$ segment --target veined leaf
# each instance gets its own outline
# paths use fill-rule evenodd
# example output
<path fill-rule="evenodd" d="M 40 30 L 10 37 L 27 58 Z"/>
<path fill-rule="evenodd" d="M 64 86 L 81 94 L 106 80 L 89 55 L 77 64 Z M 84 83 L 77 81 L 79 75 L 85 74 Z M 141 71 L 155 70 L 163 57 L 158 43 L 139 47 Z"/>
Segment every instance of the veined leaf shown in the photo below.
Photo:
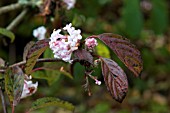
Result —
<path fill-rule="evenodd" d="M 35 43 L 29 50 L 26 58 L 27 59 L 26 63 L 25 72 L 27 75 L 30 74 L 31 74 L 31 72 L 36 63 L 36 61 L 42 53 L 46 50 L 49 45 L 49 39 L 43 39 L 45 40 L 40 40 Z"/>
<path fill-rule="evenodd" d="M 74 111 L 74 106 L 70 103 L 66 101 L 61 100 L 57 98 L 51 97 L 47 97 L 43 98 L 37 99 L 35 102 L 34 101 L 30 109 L 28 110 L 31 111 L 32 111 L 40 108 L 52 106 L 60 107 L 71 111 Z"/>
<path fill-rule="evenodd" d="M 11 106 L 15 106 L 19 103 L 21 95 L 23 90 L 24 80 L 24 74 L 20 67 L 14 66 L 16 67 L 14 67 L 7 69 L 6 73 L 5 74 L 5 90 L 7 94 L 11 104 Z"/>
<path fill-rule="evenodd" d="M 31 41 L 29 42 L 28 42 L 24 49 L 23 55 L 23 59 L 25 62 L 29 49 L 36 43 L 32 41 Z"/>
<path fill-rule="evenodd" d="M 141 72 L 143 68 L 143 64 L 140 52 L 135 46 L 134 44 L 130 43 L 130 41 L 126 38 L 122 37 L 122 36 L 110 33 L 106 33 L 98 35 L 98 38 L 102 41 L 113 50 L 113 51 L 118 57 L 128 68 L 129 69 L 138 77 Z"/>
<path fill-rule="evenodd" d="M 122 102 L 125 97 L 127 92 L 128 92 L 128 83 L 126 75 L 123 70 L 119 67 L 117 63 L 110 59 L 106 58 L 104 58 L 100 57 L 101 61 L 102 72 L 104 79 L 106 85 L 108 90 L 111 94 L 114 99 L 119 102 Z"/>
<path fill-rule="evenodd" d="M 0 28 L 0 34 L 4 35 L 5 36 L 6 36 L 11 39 L 11 43 L 14 41 L 15 37 L 15 35 L 10 31 L 4 28 Z"/>

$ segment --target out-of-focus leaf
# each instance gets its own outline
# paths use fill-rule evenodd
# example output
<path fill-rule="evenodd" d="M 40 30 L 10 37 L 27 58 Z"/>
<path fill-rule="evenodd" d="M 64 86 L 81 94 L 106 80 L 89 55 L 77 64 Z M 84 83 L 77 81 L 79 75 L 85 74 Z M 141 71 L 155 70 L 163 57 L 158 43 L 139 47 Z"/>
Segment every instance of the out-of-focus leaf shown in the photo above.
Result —
<path fill-rule="evenodd" d="M 130 41 L 126 38 L 122 37 L 122 36 L 110 33 L 106 33 L 98 35 L 98 38 L 102 41 L 113 50 L 118 57 L 128 68 L 129 69 L 138 77 L 141 72 L 143 68 L 143 64 L 140 52 L 135 46 L 134 44 L 130 43 Z"/>
<path fill-rule="evenodd" d="M 75 59 L 76 57 L 80 62 L 82 64 L 90 64 L 88 63 L 93 64 L 93 56 L 87 51 L 83 49 L 79 50 L 79 49 L 75 51 L 74 52 Z"/>
<path fill-rule="evenodd" d="M 1 57 L 0 59 L 0 67 L 4 67 L 5 66 L 5 62 Z"/>
<path fill-rule="evenodd" d="M 4 35 L 5 36 L 6 36 L 11 39 L 11 43 L 14 41 L 15 37 L 15 35 L 10 31 L 4 28 L 0 28 L 0 34 Z"/>
<path fill-rule="evenodd" d="M 29 50 L 35 43 L 36 42 L 31 41 L 28 43 L 27 44 L 24 49 L 23 56 L 23 61 L 25 61 Z"/>
<path fill-rule="evenodd" d="M 110 52 L 107 46 L 106 46 L 102 43 L 98 41 L 98 45 L 96 47 L 97 53 L 98 55 L 106 58 L 110 58 Z"/>
<path fill-rule="evenodd" d="M 122 18 L 125 24 L 125 32 L 131 37 L 135 37 L 139 36 L 140 33 L 142 29 L 143 25 L 143 19 L 142 14 L 140 8 L 140 0 L 124 0 L 124 2 L 123 13 Z"/>
<path fill-rule="evenodd" d="M 166 0 L 151 0 L 152 2 L 153 7 L 151 11 L 151 18 L 150 23 L 151 21 L 152 29 L 156 32 L 154 33 L 160 34 L 162 33 L 167 29 L 168 25 L 168 9 L 167 4 L 168 4 Z"/>
<path fill-rule="evenodd" d="M 54 54 L 50 48 L 47 48 L 44 52 L 43 57 L 46 58 L 53 58 L 54 56 Z"/>
<path fill-rule="evenodd" d="M 4 78 L 4 74 L 0 73 L 0 79 L 3 79 Z"/>
<path fill-rule="evenodd" d="M 121 103 L 125 97 L 127 92 L 128 92 L 128 83 L 126 75 L 123 70 L 119 67 L 117 63 L 110 59 L 106 58 L 104 58 L 100 57 L 101 61 L 102 72 L 104 79 L 106 85 L 108 90 L 111 94 L 113 98 L 117 101 Z"/>
<path fill-rule="evenodd" d="M 40 40 L 35 43 L 29 50 L 26 58 L 27 61 L 26 62 L 25 72 L 28 76 L 29 73 L 30 75 L 33 68 L 36 63 L 36 61 L 42 53 L 46 50 L 49 45 L 49 39 L 43 39 L 45 40 Z"/>
<path fill-rule="evenodd" d="M 47 97 L 43 98 L 37 99 L 35 102 L 34 101 L 30 109 L 29 108 L 29 112 L 32 111 L 36 110 L 37 109 L 45 107 L 54 106 L 66 109 L 72 111 L 74 111 L 75 107 L 70 103 L 66 101 L 61 100 L 57 98 L 51 97 Z"/>
<path fill-rule="evenodd" d="M 24 74 L 20 67 L 14 66 L 16 67 L 14 67 L 7 69 L 6 73 L 5 74 L 5 90 L 7 94 L 11 104 L 11 106 L 15 106 L 19 103 L 21 95 L 23 90 L 24 80 Z"/>

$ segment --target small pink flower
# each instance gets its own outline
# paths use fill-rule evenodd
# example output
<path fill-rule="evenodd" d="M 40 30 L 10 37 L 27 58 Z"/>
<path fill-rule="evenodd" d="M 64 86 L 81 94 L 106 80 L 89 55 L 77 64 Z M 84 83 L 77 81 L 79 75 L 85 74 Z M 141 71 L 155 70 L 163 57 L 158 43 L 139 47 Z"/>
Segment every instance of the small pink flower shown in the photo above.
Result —
<path fill-rule="evenodd" d="M 38 27 L 38 28 L 33 30 L 33 36 L 37 38 L 39 40 L 45 39 L 46 29 L 44 26 L 42 26 Z"/>
<path fill-rule="evenodd" d="M 33 94 L 37 91 L 38 83 L 39 82 L 34 83 L 33 84 L 31 80 L 24 80 L 24 85 L 21 97 L 21 99 L 24 98 L 28 97 L 26 96 L 31 96 Z M 27 79 L 29 79 L 33 78 L 31 77 L 29 78 Z"/>
<path fill-rule="evenodd" d="M 63 0 L 63 2 L 65 2 L 67 6 L 68 11 L 69 10 L 74 7 L 74 6 L 76 2 L 76 0 Z"/>
<path fill-rule="evenodd" d="M 92 49 L 96 46 L 98 45 L 97 40 L 93 38 L 89 38 L 85 40 L 85 45 L 86 45 L 88 49 Z"/>
<path fill-rule="evenodd" d="M 100 81 L 96 79 L 95 82 L 95 84 L 100 85 L 101 85 L 101 81 Z"/>

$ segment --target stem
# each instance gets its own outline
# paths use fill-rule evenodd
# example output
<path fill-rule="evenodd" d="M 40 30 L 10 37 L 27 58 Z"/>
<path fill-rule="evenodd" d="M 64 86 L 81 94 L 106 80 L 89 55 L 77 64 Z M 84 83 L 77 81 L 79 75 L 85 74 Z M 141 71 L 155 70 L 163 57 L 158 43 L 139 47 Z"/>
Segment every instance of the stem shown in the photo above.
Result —
<path fill-rule="evenodd" d="M 15 3 L 13 4 L 9 4 L 11 5 L 4 6 L 0 8 L 0 14 L 6 13 L 13 10 L 19 9 L 25 5 L 19 3 Z"/>
<path fill-rule="evenodd" d="M 19 24 L 19 23 L 24 17 L 28 11 L 28 9 L 27 8 L 23 10 L 12 22 L 8 25 L 6 29 L 8 30 L 12 30 L 15 26 Z"/>
<path fill-rule="evenodd" d="M 36 63 L 47 62 L 51 62 L 62 61 L 60 59 L 52 58 L 40 58 L 42 59 L 37 59 Z M 26 61 L 23 61 L 19 62 L 9 66 L 10 68 L 16 66 L 21 66 L 26 64 Z M 0 69 L 0 73 L 4 73 L 5 71 L 5 69 Z"/>
<path fill-rule="evenodd" d="M 16 106 L 12 105 L 12 113 L 15 113 L 15 107 Z"/>
<path fill-rule="evenodd" d="M 2 104 L 4 113 L 7 113 L 7 109 L 5 101 L 3 91 L 2 93 L 1 85 L 0 87 L 0 93 Z"/>

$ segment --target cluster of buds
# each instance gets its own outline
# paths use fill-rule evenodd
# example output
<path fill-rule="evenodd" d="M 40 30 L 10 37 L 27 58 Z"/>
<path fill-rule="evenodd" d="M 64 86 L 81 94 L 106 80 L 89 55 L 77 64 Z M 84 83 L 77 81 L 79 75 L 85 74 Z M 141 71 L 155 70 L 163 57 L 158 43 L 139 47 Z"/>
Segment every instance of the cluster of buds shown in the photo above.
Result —
<path fill-rule="evenodd" d="M 88 49 L 92 49 L 96 46 L 98 45 L 97 40 L 93 38 L 88 38 L 85 40 L 85 44 Z"/>
<path fill-rule="evenodd" d="M 56 30 L 55 29 L 51 35 L 50 39 L 51 39 L 49 43 L 50 47 L 53 51 L 55 59 L 56 58 L 57 58 L 61 59 L 66 62 L 70 62 L 70 63 L 72 62 L 71 57 L 73 51 L 77 50 L 81 39 L 82 39 L 81 32 L 79 29 L 77 30 L 76 31 L 74 27 L 72 27 L 72 24 L 71 23 L 67 25 L 62 29 L 68 32 L 68 35 L 64 35 L 60 34 L 61 30 L 61 29 Z"/>
<path fill-rule="evenodd" d="M 31 76 L 28 78 L 24 79 L 24 84 L 22 93 L 21 97 L 22 98 L 20 99 L 25 98 L 32 95 L 33 94 L 37 91 L 38 83 L 39 82 L 34 83 L 31 81 L 32 77 Z"/>
<path fill-rule="evenodd" d="M 44 26 L 41 26 L 33 30 L 33 36 L 37 38 L 38 40 L 42 40 L 45 39 L 45 35 L 47 30 L 46 29 Z"/>

